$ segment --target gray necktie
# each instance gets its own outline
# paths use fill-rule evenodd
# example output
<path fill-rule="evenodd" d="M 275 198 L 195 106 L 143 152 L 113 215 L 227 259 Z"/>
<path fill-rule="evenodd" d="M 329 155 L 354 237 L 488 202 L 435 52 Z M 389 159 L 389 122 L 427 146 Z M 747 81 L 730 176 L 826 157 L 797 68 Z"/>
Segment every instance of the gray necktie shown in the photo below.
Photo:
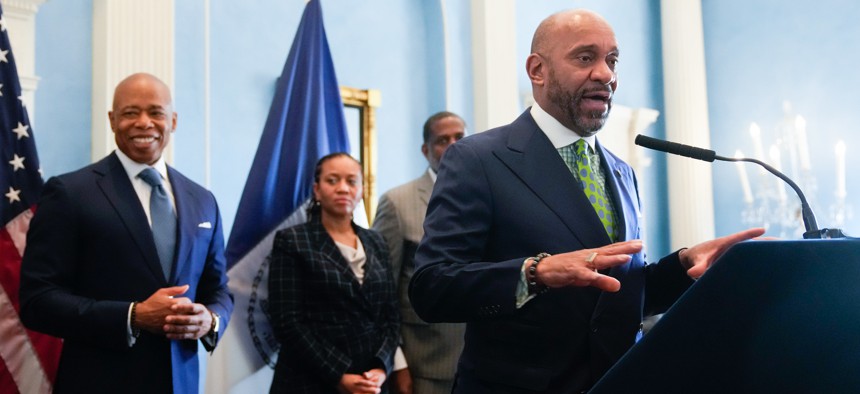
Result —
<path fill-rule="evenodd" d="M 170 199 L 163 186 L 160 174 L 153 167 L 148 167 L 138 175 L 142 179 L 147 183 L 152 186 L 152 191 L 150 201 L 150 213 L 152 225 L 151 227 L 162 269 L 166 279 L 170 281 L 170 275 L 173 262 L 176 239 L 176 217 Z"/>

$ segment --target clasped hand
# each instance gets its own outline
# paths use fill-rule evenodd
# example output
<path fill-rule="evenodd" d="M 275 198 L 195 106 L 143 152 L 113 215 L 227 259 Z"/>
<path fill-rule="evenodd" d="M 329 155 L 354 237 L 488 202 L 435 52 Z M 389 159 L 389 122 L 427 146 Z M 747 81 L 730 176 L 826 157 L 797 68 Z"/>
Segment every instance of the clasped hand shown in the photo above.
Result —
<path fill-rule="evenodd" d="M 187 297 L 180 297 L 188 291 L 189 285 L 184 285 L 159 289 L 144 301 L 137 304 L 134 326 L 152 333 L 165 335 L 169 339 L 179 340 L 184 339 L 198 339 L 207 334 L 211 328 L 212 317 L 205 305 L 194 303 Z"/>
<path fill-rule="evenodd" d="M 359 394 L 376 394 L 381 392 L 381 387 L 386 378 L 385 372 L 381 369 L 375 368 L 361 374 L 345 374 L 343 375 L 337 388 L 340 393 Z"/>

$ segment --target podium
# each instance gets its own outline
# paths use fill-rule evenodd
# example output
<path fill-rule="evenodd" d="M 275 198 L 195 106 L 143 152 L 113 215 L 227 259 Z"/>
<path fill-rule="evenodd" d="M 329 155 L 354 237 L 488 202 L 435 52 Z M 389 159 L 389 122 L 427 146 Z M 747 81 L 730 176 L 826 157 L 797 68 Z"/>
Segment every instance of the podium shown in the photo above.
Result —
<path fill-rule="evenodd" d="M 860 239 L 837 239 L 833 240 L 753 241 L 737 244 L 729 250 L 676 302 L 650 331 L 620 359 L 594 387 L 591 393 L 860 393 Z"/>

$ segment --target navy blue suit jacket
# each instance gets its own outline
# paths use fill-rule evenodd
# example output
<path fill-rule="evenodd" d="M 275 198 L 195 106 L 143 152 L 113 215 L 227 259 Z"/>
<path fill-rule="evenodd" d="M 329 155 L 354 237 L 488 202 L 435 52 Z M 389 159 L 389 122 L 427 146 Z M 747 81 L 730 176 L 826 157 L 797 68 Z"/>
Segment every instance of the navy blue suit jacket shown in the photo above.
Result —
<path fill-rule="evenodd" d="M 98 162 L 71 173 L 51 178 L 46 184 L 28 233 L 21 278 L 21 319 L 29 328 L 65 339 L 55 386 L 55 392 L 159 392 L 198 393 L 198 341 L 177 341 L 143 332 L 131 348 L 127 343 L 127 315 L 131 301 L 143 301 L 160 288 L 188 284 L 191 288 L 183 295 L 221 315 L 221 331 L 226 328 L 233 305 L 227 282 L 221 219 L 214 195 L 168 166 L 168 178 L 172 186 L 178 219 L 177 251 L 170 279 L 164 277 L 147 217 L 124 168 L 115 153 Z"/>
<path fill-rule="evenodd" d="M 609 274 L 621 281 L 621 291 L 611 294 L 591 288 L 551 289 L 517 309 L 515 296 L 524 260 L 541 252 L 556 254 L 610 244 L 609 238 L 590 203 L 554 147 L 527 111 L 510 125 L 470 136 L 447 148 L 425 219 L 425 236 L 416 253 L 416 271 L 410 284 L 410 296 L 417 314 L 429 322 L 467 322 L 466 344 L 459 363 L 457 392 L 571 392 L 589 388 L 640 336 L 642 314 L 664 311 L 691 283 L 674 254 L 656 264 L 646 265 L 643 253 L 635 254 L 630 263 L 612 268 Z M 606 188 L 616 207 L 620 241 L 641 238 L 640 207 L 636 179 L 632 168 L 597 143 L 607 182 Z M 478 385 L 465 387 L 460 384 L 471 381 Z"/>
<path fill-rule="evenodd" d="M 281 346 L 270 393 L 337 393 L 336 386 L 344 373 L 360 374 L 373 368 L 382 368 L 388 373 L 392 367 L 394 353 L 400 338 L 398 305 L 386 247 L 382 237 L 377 232 L 352 225 L 365 250 L 364 278 L 361 284 L 319 219 L 315 218 L 304 224 L 279 231 L 275 237 L 270 258 L 269 279 L 269 310 L 274 331 Z"/>

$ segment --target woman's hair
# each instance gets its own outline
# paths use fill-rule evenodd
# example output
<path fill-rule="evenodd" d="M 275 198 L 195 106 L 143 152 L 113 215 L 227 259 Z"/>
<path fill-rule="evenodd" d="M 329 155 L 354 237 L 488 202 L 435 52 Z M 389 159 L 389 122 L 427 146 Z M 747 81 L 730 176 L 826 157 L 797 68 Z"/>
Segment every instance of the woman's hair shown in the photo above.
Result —
<path fill-rule="evenodd" d="M 348 157 L 361 166 L 361 163 L 348 153 L 346 152 L 334 152 L 324 156 L 317 161 L 314 172 L 314 184 L 319 184 L 322 171 L 322 167 L 325 162 L 338 157 Z M 309 222 L 312 218 L 320 218 L 321 207 L 314 194 L 312 192 L 310 203 L 305 211 Z"/>

